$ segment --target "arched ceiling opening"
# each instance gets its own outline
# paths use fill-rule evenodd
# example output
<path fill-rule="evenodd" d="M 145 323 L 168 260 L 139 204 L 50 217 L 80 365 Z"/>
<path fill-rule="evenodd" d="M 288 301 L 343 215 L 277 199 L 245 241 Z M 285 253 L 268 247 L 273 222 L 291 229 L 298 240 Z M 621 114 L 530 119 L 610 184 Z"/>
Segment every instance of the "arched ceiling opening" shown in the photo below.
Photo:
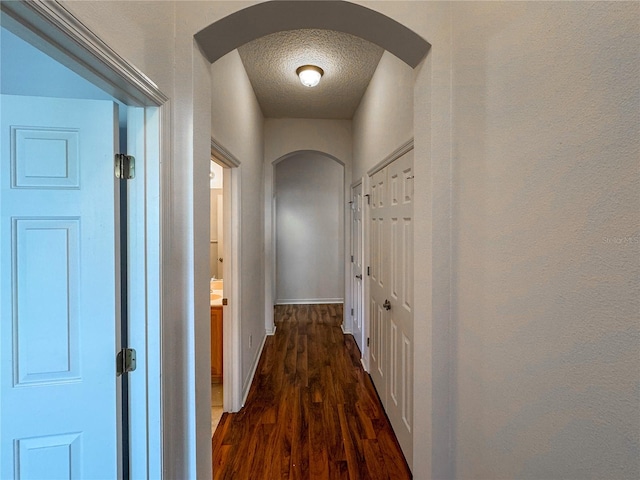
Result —
<path fill-rule="evenodd" d="M 323 29 L 347 33 L 362 38 L 379 46 L 391 53 L 413 68 L 417 66 L 426 54 L 430 46 L 422 37 L 398 22 L 384 15 L 365 7 L 341 0 L 319 0 L 297 1 L 275 0 L 253 5 L 223 18 L 200 31 L 194 36 L 207 59 L 212 63 L 233 50 L 253 40 L 276 32 L 303 29 Z"/>

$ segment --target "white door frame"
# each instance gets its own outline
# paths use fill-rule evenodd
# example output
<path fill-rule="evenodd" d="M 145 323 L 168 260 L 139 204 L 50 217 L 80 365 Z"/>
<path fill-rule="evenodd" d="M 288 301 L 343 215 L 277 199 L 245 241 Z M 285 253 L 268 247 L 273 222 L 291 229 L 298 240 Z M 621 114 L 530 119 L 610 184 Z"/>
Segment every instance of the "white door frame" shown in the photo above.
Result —
<path fill-rule="evenodd" d="M 240 161 L 212 137 L 211 142 L 211 154 L 223 167 L 223 259 L 224 297 L 229 299 L 229 304 L 224 307 L 223 318 L 223 411 L 238 412 L 242 405 L 242 391 L 240 337 L 241 281 L 240 260 L 241 256 L 240 207 Z"/>
<path fill-rule="evenodd" d="M 129 322 L 131 334 L 140 344 L 130 345 L 138 350 L 138 369 L 130 378 L 130 413 L 137 420 L 130 425 L 130 445 L 142 445 L 131 456 L 131 478 L 162 478 L 162 425 L 163 421 L 161 373 L 162 369 L 162 272 L 161 268 L 163 229 L 168 223 L 163 217 L 168 210 L 162 202 L 161 192 L 168 187 L 170 139 L 168 135 L 161 135 L 170 128 L 167 98 L 154 83 L 135 67 L 122 58 L 57 1 L 33 0 L 29 2 L 1 2 L 3 25 L 37 46 L 47 54 L 128 106 L 142 107 L 132 114 L 130 120 L 139 122 L 138 134 L 132 141 L 137 151 L 146 153 L 137 156 L 137 180 L 131 184 L 131 200 L 129 204 L 130 236 L 129 255 L 130 294 L 135 300 L 131 305 Z"/>
<path fill-rule="evenodd" d="M 363 203 L 362 208 L 362 240 L 363 244 L 362 251 L 363 286 L 362 313 L 363 317 L 362 322 L 363 346 L 362 357 L 361 361 L 366 372 L 370 372 L 370 349 L 369 345 L 370 329 L 370 279 L 369 275 L 370 263 L 370 243 L 368 234 L 370 226 L 369 213 L 370 205 L 369 206 L 370 192 L 370 178 L 367 174 L 361 178 Z"/>
<path fill-rule="evenodd" d="M 354 313 L 351 317 L 352 329 L 355 335 L 356 329 L 355 327 L 358 323 L 358 315 L 360 318 L 360 334 L 361 338 L 357 339 L 359 347 L 361 344 L 361 363 L 365 359 L 366 339 L 364 321 L 365 317 L 364 312 L 365 294 L 366 275 L 364 248 L 364 240 L 365 238 L 363 229 L 364 219 L 361 217 L 360 228 L 360 248 L 356 250 L 360 252 L 360 258 L 352 258 L 350 265 L 349 295 L 351 308 Z M 358 237 L 354 236 L 354 210 L 356 206 L 353 194 L 355 188 L 360 187 L 361 193 L 361 216 L 365 211 L 364 199 L 369 197 L 364 197 L 364 184 L 361 178 L 351 184 L 349 191 L 350 191 L 351 199 L 350 203 L 351 207 L 350 221 L 348 230 L 350 251 L 354 254 L 354 243 Z M 357 298 L 357 290 L 355 286 L 356 264 L 356 260 L 359 260 L 361 267 L 361 284 L 360 299 Z M 360 309 L 356 310 L 355 306 L 358 301 L 360 302 Z"/>

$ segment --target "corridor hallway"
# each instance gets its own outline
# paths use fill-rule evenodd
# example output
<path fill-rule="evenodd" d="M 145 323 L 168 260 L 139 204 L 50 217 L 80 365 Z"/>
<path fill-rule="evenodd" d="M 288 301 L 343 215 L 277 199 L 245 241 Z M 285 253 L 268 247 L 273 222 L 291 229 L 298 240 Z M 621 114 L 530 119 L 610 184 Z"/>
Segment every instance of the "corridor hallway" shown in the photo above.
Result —
<path fill-rule="evenodd" d="M 362 369 L 358 348 L 352 336 L 343 334 L 340 326 L 342 321 L 342 305 L 288 305 L 275 307 L 276 335 L 268 337 L 244 408 L 236 414 L 224 414 L 212 439 L 214 479 L 255 480 L 272 480 L 284 478 L 307 479 L 410 479 L 411 475 L 368 374 Z"/>

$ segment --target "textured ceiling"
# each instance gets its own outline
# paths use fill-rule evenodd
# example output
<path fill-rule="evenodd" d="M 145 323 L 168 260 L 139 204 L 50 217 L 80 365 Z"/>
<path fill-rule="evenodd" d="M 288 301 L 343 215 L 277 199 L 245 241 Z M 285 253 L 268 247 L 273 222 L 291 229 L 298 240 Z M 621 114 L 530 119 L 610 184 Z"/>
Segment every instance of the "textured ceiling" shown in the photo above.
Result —
<path fill-rule="evenodd" d="M 344 33 L 328 30 L 302 29 L 275 33 L 255 40 L 242 46 L 238 50 L 265 117 L 274 118 L 312 118 L 351 119 L 357 108 L 383 53 L 383 49 L 361 38 Z M 307 64 L 317 65 L 325 71 L 319 86 L 311 88 L 302 85 L 295 72 L 298 67 Z"/>

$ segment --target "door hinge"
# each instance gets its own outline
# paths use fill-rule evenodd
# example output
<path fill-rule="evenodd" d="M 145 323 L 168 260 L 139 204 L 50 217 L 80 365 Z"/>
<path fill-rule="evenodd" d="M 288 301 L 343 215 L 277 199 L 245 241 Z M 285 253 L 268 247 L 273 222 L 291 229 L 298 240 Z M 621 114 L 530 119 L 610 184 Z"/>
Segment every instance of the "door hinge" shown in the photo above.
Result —
<path fill-rule="evenodd" d="M 370 194 L 366 194 L 364 195 L 367 199 L 367 203 L 369 206 L 370 202 Z"/>
<path fill-rule="evenodd" d="M 354 310 L 355 309 L 351 308 L 351 316 L 354 316 Z"/>
<path fill-rule="evenodd" d="M 368 336 L 367 339 L 366 344 L 368 348 L 370 344 L 370 339 Z"/>
<path fill-rule="evenodd" d="M 117 355 L 116 362 L 116 366 L 117 376 L 134 371 L 135 371 L 136 367 L 136 353 L 135 349 L 129 348 L 123 348 Z"/>
<path fill-rule="evenodd" d="M 367 266 L 367 276 L 370 276 L 370 266 Z"/>
<path fill-rule="evenodd" d="M 351 263 L 355 262 L 354 261 L 354 257 L 355 256 L 351 255 Z"/>
<path fill-rule="evenodd" d="M 115 154 L 115 174 L 116 178 L 126 180 L 133 179 L 135 176 L 135 159 L 132 155 L 119 154 Z"/>

